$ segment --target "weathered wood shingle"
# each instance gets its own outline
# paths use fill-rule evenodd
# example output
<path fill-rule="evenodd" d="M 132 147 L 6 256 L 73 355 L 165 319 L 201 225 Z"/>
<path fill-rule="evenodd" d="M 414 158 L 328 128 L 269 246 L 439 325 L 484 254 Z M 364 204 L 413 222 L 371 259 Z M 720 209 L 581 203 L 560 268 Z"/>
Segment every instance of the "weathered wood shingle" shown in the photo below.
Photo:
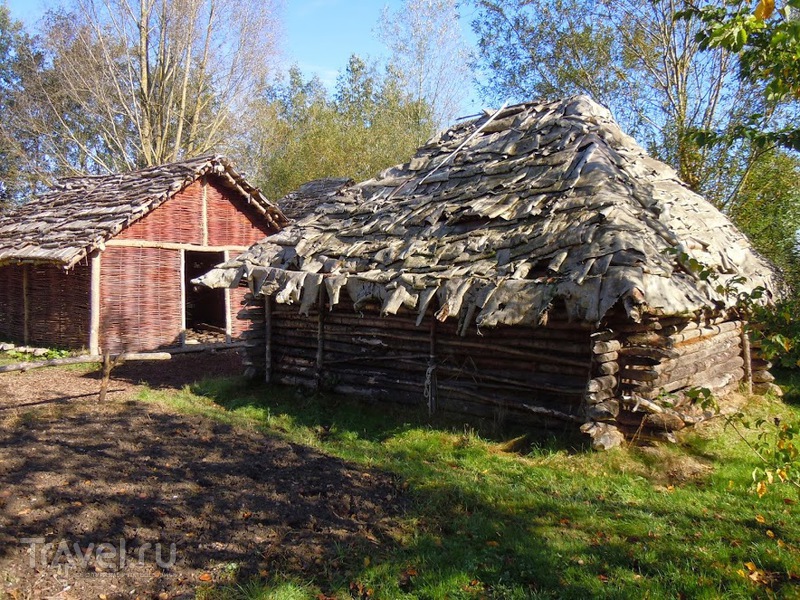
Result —
<path fill-rule="evenodd" d="M 322 197 L 311 214 L 205 276 L 201 282 L 213 286 L 233 286 L 248 277 L 254 290 L 273 295 L 279 303 L 300 303 L 303 311 L 316 304 L 318 286 L 325 285 L 331 302 L 336 303 L 344 287 L 357 305 L 378 300 L 384 314 L 394 314 L 401 305 L 418 310 L 421 318 L 435 295 L 438 299 L 437 318 L 458 317 L 467 325 L 534 324 L 543 321 L 556 298 L 564 301 L 570 318 L 596 323 L 619 301 L 635 320 L 643 314 L 676 315 L 730 306 L 733 300 L 715 289 L 716 285 L 744 275 L 744 290 L 760 285 L 773 292 L 778 286 L 776 272 L 753 248 L 727 217 L 681 182 L 672 168 L 652 158 L 614 122 L 608 110 L 582 95 L 561 101 L 516 105 L 452 127 L 433 138 L 406 164 L 387 169 L 376 178 Z M 679 263 L 667 249 L 673 248 L 720 272 L 719 282 L 710 284 Z"/>
<path fill-rule="evenodd" d="M 120 174 L 65 179 L 44 194 L 26 203 L 16 210 L 0 217 L 0 264 L 19 262 L 56 262 L 68 269 L 110 239 L 198 179 L 209 174 L 215 174 L 223 184 L 233 189 L 277 228 L 286 224 L 287 220 L 280 210 L 244 179 L 223 156 L 211 155 Z"/>

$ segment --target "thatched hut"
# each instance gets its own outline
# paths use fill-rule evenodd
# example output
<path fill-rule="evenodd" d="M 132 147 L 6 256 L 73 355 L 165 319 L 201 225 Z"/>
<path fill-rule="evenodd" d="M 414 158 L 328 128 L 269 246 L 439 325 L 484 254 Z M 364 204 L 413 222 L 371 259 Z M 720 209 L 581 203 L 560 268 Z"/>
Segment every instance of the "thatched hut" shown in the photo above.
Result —
<path fill-rule="evenodd" d="M 48 192 L 0 218 L 0 337 L 29 344 L 88 349 L 92 352 L 148 349 L 209 340 L 224 344 L 237 338 L 245 325 L 236 317 L 244 290 L 197 290 L 188 282 L 220 262 L 237 255 L 259 239 L 276 232 L 288 222 L 281 212 L 241 176 L 223 156 L 207 156 L 121 174 L 65 179 Z M 190 334 L 196 330 L 200 341 Z"/>
<path fill-rule="evenodd" d="M 338 390 L 495 418 L 582 425 L 602 448 L 620 442 L 623 434 L 664 437 L 693 419 L 689 389 L 700 386 L 722 394 L 745 379 L 768 384 L 767 362 L 752 360 L 734 298 L 720 287 L 729 284 L 744 292 L 763 285 L 769 296 L 777 287 L 776 273 L 723 214 L 684 185 L 670 167 L 653 159 L 616 125 L 608 111 L 584 96 L 561 101 L 517 105 L 459 124 L 433 138 L 406 164 L 386 170 L 375 179 L 344 188 L 320 199 L 312 213 L 201 278 L 207 286 L 235 287 L 247 283 L 264 308 L 250 311 L 251 364 L 275 381 L 328 386 Z M 698 264 L 712 269 L 712 278 L 697 272 Z"/>

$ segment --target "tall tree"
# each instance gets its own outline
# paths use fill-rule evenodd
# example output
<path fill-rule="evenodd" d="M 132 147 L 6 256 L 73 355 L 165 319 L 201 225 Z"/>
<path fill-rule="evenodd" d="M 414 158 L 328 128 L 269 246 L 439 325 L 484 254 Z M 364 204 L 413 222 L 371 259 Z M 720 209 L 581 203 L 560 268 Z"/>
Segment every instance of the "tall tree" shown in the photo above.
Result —
<path fill-rule="evenodd" d="M 690 185 L 723 208 L 731 201 L 738 181 L 755 157 L 751 145 L 734 140 L 714 148 L 698 145 L 692 133 L 698 129 L 732 130 L 742 122 L 751 108 L 758 108 L 763 119 L 768 114 L 759 85 L 738 78 L 733 57 L 724 49 L 703 53 L 696 37 L 702 26 L 697 19 L 675 20 L 674 13 L 685 5 L 683 0 L 618 1 L 602 0 L 476 0 L 479 10 L 473 26 L 479 38 L 478 64 L 488 79 L 485 94 L 496 99 L 521 99 L 586 92 L 608 106 L 625 127 L 661 158 L 672 164 Z"/>
<path fill-rule="evenodd" d="M 404 0 L 394 12 L 386 5 L 378 25 L 379 36 L 391 52 L 390 62 L 396 70 L 403 87 L 413 100 L 426 103 L 431 107 L 437 126 L 447 125 L 457 116 L 468 94 L 471 80 L 470 55 L 460 27 L 456 0 Z"/>
<path fill-rule="evenodd" d="M 34 39 L 26 33 L 21 23 L 12 19 L 7 6 L 3 4 L 0 8 L 0 210 L 6 205 L 27 195 L 37 188 L 38 181 L 37 174 L 39 169 L 31 167 L 29 157 L 40 158 L 37 148 L 38 140 L 23 127 L 20 117 L 20 104 L 24 90 L 23 83 L 28 73 L 37 71 L 42 60 L 42 55 L 37 49 Z"/>
<path fill-rule="evenodd" d="M 36 102 L 28 113 L 32 128 L 39 131 L 60 171 L 109 171 L 156 164 L 207 151 L 224 144 L 246 102 L 267 73 L 276 50 L 277 0 L 73 0 L 68 12 L 50 12 L 47 17 L 43 41 L 50 58 L 47 68 L 27 84 L 27 91 Z"/>
<path fill-rule="evenodd" d="M 426 104 L 410 97 L 392 69 L 384 73 L 356 56 L 352 56 L 337 82 L 332 98 L 318 79 L 305 80 L 298 68 L 291 68 L 285 81 L 272 86 L 260 97 L 251 102 L 246 124 L 249 133 L 236 156 L 252 173 L 255 181 L 270 198 L 277 199 L 310 180 L 323 177 L 349 177 L 359 181 L 373 176 L 381 169 L 408 160 L 419 144 L 419 140 L 430 136 L 434 129 L 430 109 Z"/>

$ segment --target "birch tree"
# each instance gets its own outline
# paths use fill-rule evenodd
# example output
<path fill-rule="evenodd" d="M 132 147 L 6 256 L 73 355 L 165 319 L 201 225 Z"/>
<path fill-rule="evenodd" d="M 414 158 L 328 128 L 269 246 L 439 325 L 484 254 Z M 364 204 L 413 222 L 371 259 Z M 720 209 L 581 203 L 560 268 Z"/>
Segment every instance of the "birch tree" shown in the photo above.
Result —
<path fill-rule="evenodd" d="M 448 125 L 459 115 L 472 83 L 472 73 L 469 66 L 470 55 L 460 27 L 456 0 L 404 0 L 395 12 L 385 6 L 378 28 L 378 35 L 391 52 L 390 63 L 396 68 L 404 88 L 414 101 L 423 102 L 432 107 L 435 123 L 440 127 Z"/>
<path fill-rule="evenodd" d="M 278 26 L 278 0 L 74 0 L 67 12 L 49 12 L 42 40 L 51 62 L 26 86 L 32 100 L 28 112 L 30 125 L 47 141 L 49 155 L 61 171 L 111 171 L 153 165 L 224 148 L 247 101 L 270 70 L 276 53 Z"/>

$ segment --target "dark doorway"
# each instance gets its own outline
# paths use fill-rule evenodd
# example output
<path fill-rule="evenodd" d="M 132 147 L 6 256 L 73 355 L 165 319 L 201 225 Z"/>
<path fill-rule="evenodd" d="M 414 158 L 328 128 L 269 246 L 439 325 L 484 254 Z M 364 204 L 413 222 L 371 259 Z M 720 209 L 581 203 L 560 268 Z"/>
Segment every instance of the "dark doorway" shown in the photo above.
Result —
<path fill-rule="evenodd" d="M 213 252 L 185 251 L 184 276 L 184 284 L 186 292 L 186 324 L 187 334 L 194 332 L 206 332 L 224 335 L 226 331 L 227 321 L 225 295 L 225 289 L 209 289 L 204 287 L 191 285 L 191 280 L 206 273 L 218 264 L 225 261 L 224 252 Z"/>

